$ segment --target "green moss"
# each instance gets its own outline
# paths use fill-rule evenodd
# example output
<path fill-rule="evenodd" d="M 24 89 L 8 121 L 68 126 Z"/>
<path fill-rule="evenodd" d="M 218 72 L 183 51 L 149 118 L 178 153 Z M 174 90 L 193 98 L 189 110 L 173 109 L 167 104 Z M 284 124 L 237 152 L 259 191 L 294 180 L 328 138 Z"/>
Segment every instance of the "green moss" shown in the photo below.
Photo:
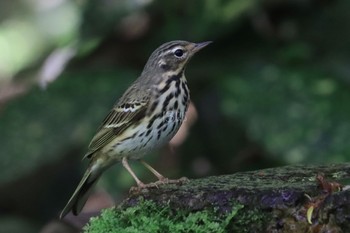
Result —
<path fill-rule="evenodd" d="M 186 211 L 175 211 L 168 205 L 162 206 L 161 208 L 151 201 L 140 201 L 138 205 L 124 209 L 116 208 L 107 209 L 103 211 L 100 217 L 92 218 L 89 224 L 83 229 L 87 233 L 93 233 L 108 232 L 112 233 L 117 232 L 189 232 L 197 233 L 216 232 L 225 232 L 237 216 L 244 205 L 236 204 L 233 206 L 231 211 L 226 214 L 218 214 L 214 209 L 208 209 L 201 211 L 194 212 Z M 243 223 L 240 220 L 239 223 Z"/>
<path fill-rule="evenodd" d="M 245 233 L 252 232 L 252 229 L 264 229 L 264 224 L 265 226 L 267 222 L 269 222 L 270 215 L 264 213 L 260 210 L 259 210 L 255 208 L 250 210 L 242 211 L 243 212 L 239 215 L 235 217 L 227 227 L 227 232 L 236 232 Z"/>

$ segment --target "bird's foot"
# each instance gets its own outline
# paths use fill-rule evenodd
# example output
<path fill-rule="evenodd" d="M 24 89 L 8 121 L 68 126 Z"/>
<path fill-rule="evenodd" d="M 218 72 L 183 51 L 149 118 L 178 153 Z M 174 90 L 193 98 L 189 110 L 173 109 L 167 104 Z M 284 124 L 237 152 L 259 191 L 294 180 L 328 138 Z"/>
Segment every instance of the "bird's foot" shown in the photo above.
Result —
<path fill-rule="evenodd" d="M 187 177 L 182 177 L 179 179 L 174 180 L 166 178 L 165 178 L 158 180 L 160 181 L 154 182 L 157 184 L 177 184 L 181 185 L 190 181 L 189 180 Z"/>
<path fill-rule="evenodd" d="M 153 182 L 153 183 L 144 184 L 140 185 L 138 183 L 138 186 L 132 186 L 129 191 L 130 194 L 135 194 L 139 193 L 143 190 L 147 190 L 149 188 L 157 187 L 158 189 L 158 185 L 157 182 Z"/>
<path fill-rule="evenodd" d="M 185 183 L 189 182 L 189 179 L 185 177 L 183 177 L 179 179 L 174 180 L 170 179 L 164 177 L 164 178 L 161 179 L 155 182 L 150 183 L 146 184 L 142 183 L 139 183 L 138 186 L 134 186 L 130 188 L 129 193 L 138 193 L 145 189 L 154 188 L 159 188 L 159 186 L 166 184 L 176 184 L 181 185 Z"/>

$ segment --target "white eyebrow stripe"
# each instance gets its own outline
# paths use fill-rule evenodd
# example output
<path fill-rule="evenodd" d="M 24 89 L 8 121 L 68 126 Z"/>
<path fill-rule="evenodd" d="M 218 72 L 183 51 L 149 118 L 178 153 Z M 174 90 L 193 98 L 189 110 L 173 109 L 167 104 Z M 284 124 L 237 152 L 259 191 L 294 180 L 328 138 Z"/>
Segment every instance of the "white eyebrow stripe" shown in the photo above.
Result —
<path fill-rule="evenodd" d="M 178 46 L 174 47 L 171 51 L 171 52 L 175 52 L 176 50 L 180 49 L 184 51 L 184 54 L 186 52 L 185 48 L 181 46 Z"/>

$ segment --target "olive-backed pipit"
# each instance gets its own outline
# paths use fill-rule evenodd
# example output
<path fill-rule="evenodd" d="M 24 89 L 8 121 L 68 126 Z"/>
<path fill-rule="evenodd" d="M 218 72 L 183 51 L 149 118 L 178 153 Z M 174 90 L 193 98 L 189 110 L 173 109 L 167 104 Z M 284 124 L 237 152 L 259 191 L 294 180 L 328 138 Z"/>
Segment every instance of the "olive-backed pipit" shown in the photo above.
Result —
<path fill-rule="evenodd" d="M 185 41 L 172 41 L 162 45 L 152 53 L 141 74 L 137 80 L 131 85 L 117 102 L 104 120 L 90 144 L 87 153 L 84 158 L 89 159 L 89 165 L 83 177 L 75 191 L 60 215 L 62 219 L 71 209 L 74 215 L 79 214 L 86 202 L 92 188 L 102 174 L 107 168 L 120 161 L 135 180 L 139 188 L 148 187 L 139 180 L 128 164 L 128 159 L 135 160 L 139 160 L 158 178 L 160 183 L 170 181 L 164 177 L 149 165 L 142 160 L 145 154 L 156 148 L 161 146 L 169 141 L 176 133 L 183 121 L 190 99 L 189 91 L 184 73 L 186 65 L 192 56 L 198 51 L 211 42 L 193 43 Z"/>

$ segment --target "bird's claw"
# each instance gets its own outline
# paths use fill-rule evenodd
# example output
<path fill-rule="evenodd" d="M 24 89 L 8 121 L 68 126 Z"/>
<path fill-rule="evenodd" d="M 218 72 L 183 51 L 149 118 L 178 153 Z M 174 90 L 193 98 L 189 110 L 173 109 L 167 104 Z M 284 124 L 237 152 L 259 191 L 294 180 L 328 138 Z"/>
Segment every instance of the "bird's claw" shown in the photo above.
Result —
<path fill-rule="evenodd" d="M 146 184 L 138 184 L 138 186 L 134 186 L 130 188 L 129 193 L 138 193 L 142 191 L 142 190 L 146 190 L 150 188 L 155 188 L 159 189 L 159 186 L 166 184 L 176 184 L 181 185 L 185 183 L 189 182 L 189 179 L 185 177 L 182 177 L 182 178 L 174 180 L 168 179 L 169 178 L 164 178 L 155 182 L 150 183 Z"/>

